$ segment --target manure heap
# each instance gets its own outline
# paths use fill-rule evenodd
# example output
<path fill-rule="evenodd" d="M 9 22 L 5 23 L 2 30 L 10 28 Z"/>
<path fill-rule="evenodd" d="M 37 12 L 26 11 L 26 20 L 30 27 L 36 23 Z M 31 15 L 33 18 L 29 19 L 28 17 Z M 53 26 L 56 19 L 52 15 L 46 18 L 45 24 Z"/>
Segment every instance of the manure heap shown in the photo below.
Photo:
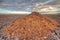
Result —
<path fill-rule="evenodd" d="M 24 18 L 15 20 L 13 23 L 3 30 L 3 34 L 9 37 L 10 38 L 15 38 L 19 40 L 45 40 L 48 35 L 52 32 L 53 32 L 54 28 L 55 30 L 59 24 L 54 20 L 44 15 L 40 14 L 37 12 L 33 12 L 30 14 L 25 16 Z"/>

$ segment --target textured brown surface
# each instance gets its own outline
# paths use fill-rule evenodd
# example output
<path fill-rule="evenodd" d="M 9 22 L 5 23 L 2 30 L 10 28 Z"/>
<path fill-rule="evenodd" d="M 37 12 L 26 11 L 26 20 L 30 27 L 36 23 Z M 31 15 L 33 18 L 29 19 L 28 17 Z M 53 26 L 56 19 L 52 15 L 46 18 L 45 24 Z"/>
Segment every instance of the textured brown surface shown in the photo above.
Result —
<path fill-rule="evenodd" d="M 42 15 L 36 12 L 32 12 L 34 13 L 28 15 L 21 19 L 18 19 L 15 21 L 5 29 L 4 30 L 3 34 L 11 38 L 17 38 L 25 40 L 44 40 L 46 37 L 47 36 L 53 31 L 51 30 L 54 30 L 59 24 L 55 21 L 51 19 L 44 15 Z"/>

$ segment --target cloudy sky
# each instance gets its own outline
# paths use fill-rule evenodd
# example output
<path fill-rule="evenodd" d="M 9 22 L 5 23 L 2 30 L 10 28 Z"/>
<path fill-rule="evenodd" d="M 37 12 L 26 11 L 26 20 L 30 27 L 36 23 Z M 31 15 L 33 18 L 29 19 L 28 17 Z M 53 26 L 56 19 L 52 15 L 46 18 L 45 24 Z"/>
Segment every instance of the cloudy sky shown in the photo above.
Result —
<path fill-rule="evenodd" d="M 18 11 L 25 11 L 23 12 L 27 11 L 25 12 L 30 12 L 30 10 L 26 10 L 26 9 L 28 6 L 32 6 L 36 4 L 33 3 L 39 3 L 37 2 L 42 3 L 46 5 L 59 5 L 60 4 L 60 0 L 0 0 L 0 13 L 8 13 Z"/>

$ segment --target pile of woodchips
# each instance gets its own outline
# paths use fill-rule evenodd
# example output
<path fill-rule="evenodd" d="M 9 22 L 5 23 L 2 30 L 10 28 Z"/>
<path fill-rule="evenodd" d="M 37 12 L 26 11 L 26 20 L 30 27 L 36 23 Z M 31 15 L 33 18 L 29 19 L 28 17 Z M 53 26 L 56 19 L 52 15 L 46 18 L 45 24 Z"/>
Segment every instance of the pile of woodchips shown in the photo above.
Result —
<path fill-rule="evenodd" d="M 53 32 L 54 29 L 58 27 L 56 26 L 60 25 L 54 20 L 44 15 L 40 14 L 37 12 L 32 12 L 32 13 L 28 15 L 21 19 L 18 19 L 15 21 L 10 25 L 6 28 L 4 29 L 3 34 L 9 37 L 10 38 L 15 38 L 19 40 L 45 40 L 50 33 Z"/>

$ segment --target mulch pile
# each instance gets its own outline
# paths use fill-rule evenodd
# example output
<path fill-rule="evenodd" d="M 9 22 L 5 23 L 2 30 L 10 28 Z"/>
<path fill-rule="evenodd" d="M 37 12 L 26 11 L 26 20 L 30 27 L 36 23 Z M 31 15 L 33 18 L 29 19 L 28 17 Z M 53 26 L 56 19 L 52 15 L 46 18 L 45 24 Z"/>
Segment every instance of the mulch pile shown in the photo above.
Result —
<path fill-rule="evenodd" d="M 24 17 L 25 18 L 15 20 L 13 23 L 6 28 L 4 29 L 3 34 L 11 38 L 15 38 L 21 40 L 45 40 L 50 33 L 53 32 L 54 29 L 58 27 L 56 26 L 60 25 L 54 20 L 44 15 L 40 14 L 37 12 L 32 12 L 32 13 Z"/>

